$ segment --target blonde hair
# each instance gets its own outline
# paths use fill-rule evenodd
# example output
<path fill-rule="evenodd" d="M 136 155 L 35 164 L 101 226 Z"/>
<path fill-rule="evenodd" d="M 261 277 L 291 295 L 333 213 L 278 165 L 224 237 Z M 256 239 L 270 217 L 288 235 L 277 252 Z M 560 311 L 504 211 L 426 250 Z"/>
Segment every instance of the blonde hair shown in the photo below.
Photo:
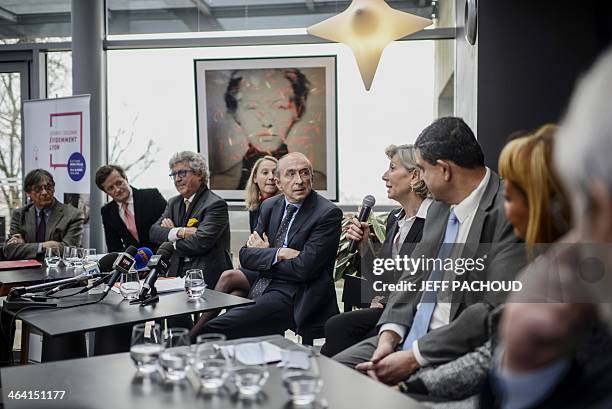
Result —
<path fill-rule="evenodd" d="M 529 254 L 533 255 L 533 246 L 538 243 L 550 243 L 555 241 L 566 231 L 569 224 L 569 208 L 567 200 L 552 165 L 553 140 L 558 128 L 555 124 L 546 124 L 533 133 L 529 133 L 511 141 L 505 146 L 500 155 L 499 162 L 499 170 L 502 177 L 513 184 L 522 192 L 527 204 L 529 217 L 525 239 Z"/>
<path fill-rule="evenodd" d="M 266 160 L 271 161 L 275 163 L 276 167 L 278 167 L 278 161 L 275 157 L 271 156 L 264 156 L 256 161 L 251 171 L 250 176 L 247 182 L 245 192 L 246 190 L 246 195 L 245 202 L 247 211 L 253 211 L 258 209 L 261 203 L 261 191 L 258 186 L 254 181 L 256 175 L 261 164 Z"/>
<path fill-rule="evenodd" d="M 405 144 L 403 145 L 390 145 L 385 149 L 385 153 L 390 160 L 397 154 L 400 161 L 406 170 L 410 172 L 416 172 L 419 176 L 419 180 L 411 187 L 416 195 L 421 198 L 424 199 L 430 196 L 430 193 L 424 181 L 420 177 L 420 172 L 416 160 L 416 149 L 414 145 L 410 144 Z"/>

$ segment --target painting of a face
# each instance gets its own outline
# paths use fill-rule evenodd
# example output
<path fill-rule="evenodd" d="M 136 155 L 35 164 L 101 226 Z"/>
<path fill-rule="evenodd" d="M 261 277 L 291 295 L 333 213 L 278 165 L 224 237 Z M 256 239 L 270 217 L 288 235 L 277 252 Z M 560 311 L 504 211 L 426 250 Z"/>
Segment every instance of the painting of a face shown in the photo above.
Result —
<path fill-rule="evenodd" d="M 235 117 L 237 123 L 244 133 L 251 145 L 262 152 L 270 153 L 278 148 L 282 143 L 286 143 L 287 137 L 297 118 L 297 110 L 292 100 L 293 96 L 293 90 L 289 81 L 280 70 L 256 70 L 243 76 L 236 97 L 237 105 Z"/>

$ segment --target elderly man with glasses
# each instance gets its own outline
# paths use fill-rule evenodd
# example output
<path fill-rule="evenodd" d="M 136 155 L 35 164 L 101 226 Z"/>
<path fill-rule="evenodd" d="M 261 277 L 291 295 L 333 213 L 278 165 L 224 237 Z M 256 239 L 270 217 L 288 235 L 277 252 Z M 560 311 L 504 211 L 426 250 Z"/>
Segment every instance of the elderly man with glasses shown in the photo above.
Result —
<path fill-rule="evenodd" d="M 10 236 L 4 247 L 4 254 L 7 259 L 12 260 L 43 258 L 46 250 L 53 247 L 74 246 L 80 245 L 83 233 L 83 216 L 81 211 L 69 205 L 63 204 L 54 198 L 55 184 L 53 177 L 48 171 L 41 169 L 35 169 L 27 174 L 24 181 L 24 190 L 30 201 L 27 205 L 13 211 L 10 226 Z"/>
<path fill-rule="evenodd" d="M 179 194 L 169 200 L 165 210 L 159 220 L 151 226 L 149 234 L 151 241 L 159 244 L 163 242 L 173 242 L 176 250 L 171 260 L 170 273 L 182 277 L 188 269 L 202 269 L 208 286 L 213 289 L 222 271 L 232 268 L 230 249 L 230 233 L 228 209 L 226 202 L 208 188 L 208 171 L 206 162 L 202 155 L 188 150 L 174 154 L 169 162 L 170 175 Z"/>

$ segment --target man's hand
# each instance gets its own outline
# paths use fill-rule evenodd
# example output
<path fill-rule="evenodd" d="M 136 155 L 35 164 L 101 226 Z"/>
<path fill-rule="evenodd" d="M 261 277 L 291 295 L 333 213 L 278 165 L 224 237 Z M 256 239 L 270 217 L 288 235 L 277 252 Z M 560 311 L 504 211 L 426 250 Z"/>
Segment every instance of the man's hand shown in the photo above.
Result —
<path fill-rule="evenodd" d="M 265 232 L 263 234 L 263 239 L 255 230 L 249 237 L 246 244 L 248 248 L 269 248 L 270 246 L 268 238 Z"/>
<path fill-rule="evenodd" d="M 289 248 L 280 248 L 278 254 L 278 260 L 289 260 L 298 257 L 300 253 L 300 251 Z"/>
<path fill-rule="evenodd" d="M 367 372 L 368 375 L 374 379 L 378 380 L 375 369 L 375 365 L 381 360 L 395 351 L 395 349 L 401 340 L 400 335 L 392 331 L 384 331 L 379 335 L 378 345 L 372 356 L 371 360 L 357 365 L 355 369 Z"/>
<path fill-rule="evenodd" d="M 25 241 L 21 234 L 15 234 L 11 236 L 12 237 L 8 240 L 7 244 L 24 244 L 25 242 Z"/>
<path fill-rule="evenodd" d="M 184 239 L 196 234 L 197 230 L 197 228 L 195 227 L 186 227 L 181 229 L 182 233 L 181 232 L 180 237 Z"/>
<path fill-rule="evenodd" d="M 164 218 L 161 222 L 161 226 L 167 228 L 174 228 L 175 226 L 173 222 L 170 218 Z"/>
<path fill-rule="evenodd" d="M 59 247 L 60 243 L 56 241 L 47 241 L 42 243 L 43 250 L 54 247 Z"/>
<path fill-rule="evenodd" d="M 420 367 L 413 354 L 412 350 L 404 350 L 391 353 L 376 363 L 368 362 L 358 365 L 357 369 L 366 370 L 369 376 L 386 384 L 394 385 L 401 381 L 406 379 Z"/>
<path fill-rule="evenodd" d="M 356 217 L 353 217 L 350 223 L 346 229 L 346 237 L 350 240 L 355 240 L 359 242 L 359 251 L 361 252 L 365 250 L 367 244 L 370 231 L 368 223 L 364 222 L 360 222 Z"/>

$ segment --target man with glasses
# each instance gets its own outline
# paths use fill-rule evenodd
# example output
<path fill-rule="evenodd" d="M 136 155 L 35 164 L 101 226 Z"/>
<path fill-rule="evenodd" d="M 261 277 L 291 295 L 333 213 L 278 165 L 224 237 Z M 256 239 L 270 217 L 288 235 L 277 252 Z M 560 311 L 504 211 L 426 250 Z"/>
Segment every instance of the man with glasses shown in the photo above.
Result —
<path fill-rule="evenodd" d="M 13 211 L 10 226 L 10 236 L 4 246 L 4 255 L 9 260 L 34 259 L 42 259 L 47 248 L 69 246 L 80 246 L 83 232 L 83 216 L 81 211 L 69 205 L 63 204 L 56 200 L 54 196 L 55 188 L 55 183 L 51 174 L 43 169 L 35 169 L 27 174 L 24 181 L 24 190 L 29 199 L 29 204 Z"/>
<path fill-rule="evenodd" d="M 332 203 L 315 192 L 312 188 L 313 170 L 310 161 L 302 153 L 290 153 L 279 160 L 276 172 L 276 182 L 281 194 L 262 202 L 257 228 L 240 251 L 240 264 L 245 268 L 259 271 L 259 277 L 248 294 L 256 303 L 247 306 L 234 308 L 202 325 L 197 325 L 192 332 L 192 337 L 201 332 L 223 333 L 229 338 L 283 334 L 286 329 L 293 329 L 300 333 L 305 329 L 321 326 L 332 316 L 338 313 L 333 277 L 333 271 L 341 230 L 342 211 Z"/>
<path fill-rule="evenodd" d="M 173 242 L 176 249 L 171 260 L 170 273 L 182 277 L 188 269 L 203 269 L 208 288 L 214 288 L 222 272 L 232 268 L 230 249 L 230 233 L 228 209 L 226 202 L 208 188 L 208 171 L 206 163 L 202 155 L 188 150 L 174 154 L 169 162 L 170 174 L 179 195 L 170 199 L 161 217 L 150 227 L 150 238 L 154 243 Z"/>
<path fill-rule="evenodd" d="M 96 185 L 114 200 L 103 206 L 101 210 L 107 248 L 108 252 L 123 252 L 128 246 L 147 247 L 156 252 L 157 245 L 150 240 L 149 233 L 150 228 L 159 218 L 168 204 L 158 189 L 137 189 L 129 184 L 124 169 L 116 165 L 104 165 L 97 170 L 95 178 Z"/>

